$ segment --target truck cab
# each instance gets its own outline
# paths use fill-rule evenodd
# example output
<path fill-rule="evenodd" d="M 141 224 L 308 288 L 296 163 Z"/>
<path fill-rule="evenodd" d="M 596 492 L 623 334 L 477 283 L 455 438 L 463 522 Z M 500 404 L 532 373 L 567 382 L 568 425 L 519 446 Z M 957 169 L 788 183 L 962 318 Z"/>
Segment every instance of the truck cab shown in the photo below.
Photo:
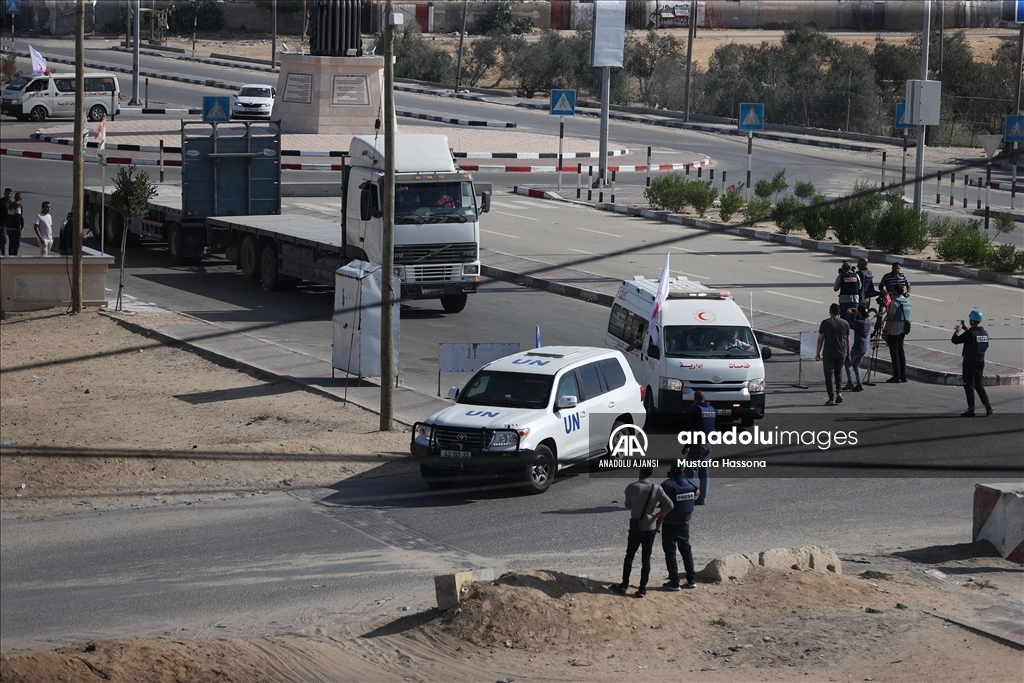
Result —
<path fill-rule="evenodd" d="M 478 291 L 480 279 L 479 242 L 479 214 L 489 210 L 489 192 L 484 192 L 479 205 L 471 176 L 456 167 L 445 135 L 400 135 L 396 153 L 394 255 L 395 273 L 401 280 L 401 297 L 409 299 L 439 299 L 447 312 L 459 312 L 466 306 L 468 294 Z M 345 206 L 345 243 L 361 252 L 364 260 L 381 263 L 383 229 L 381 203 L 384 168 L 383 137 L 355 136 L 351 142 Z"/>

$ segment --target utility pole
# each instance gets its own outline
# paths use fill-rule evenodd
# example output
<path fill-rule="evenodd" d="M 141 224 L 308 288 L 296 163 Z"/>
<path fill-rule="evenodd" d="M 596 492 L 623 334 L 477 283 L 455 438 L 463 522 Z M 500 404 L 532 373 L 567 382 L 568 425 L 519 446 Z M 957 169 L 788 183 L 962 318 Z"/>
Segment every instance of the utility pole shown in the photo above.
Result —
<path fill-rule="evenodd" d="M 691 67 L 692 63 L 692 52 L 695 33 L 696 15 L 696 0 L 691 0 L 691 4 L 688 19 L 688 34 L 684 96 L 684 121 L 689 122 L 690 118 Z"/>
<path fill-rule="evenodd" d="M 914 191 L 914 210 L 918 212 L 922 211 L 924 163 L 924 158 L 926 143 L 926 126 L 920 123 L 920 102 L 918 102 L 917 121 L 918 125 Z M 928 67 L 931 20 L 931 0 L 925 0 L 923 4 L 924 14 L 922 44 L 921 69 L 920 79 L 923 82 L 928 80 Z"/>
<path fill-rule="evenodd" d="M 852 69 L 848 76 L 847 109 L 846 126 L 846 132 L 849 133 L 850 131 L 851 119 L 851 100 L 852 78 Z"/>
<path fill-rule="evenodd" d="M 457 72 L 455 84 L 455 91 L 457 95 L 460 91 L 461 86 L 462 66 L 463 60 L 464 40 L 466 32 L 468 0 L 464 0 L 463 4 L 462 21 L 462 26 L 460 36 L 457 59 Z"/>
<path fill-rule="evenodd" d="M 132 94 L 131 104 L 136 106 L 140 104 L 140 17 L 141 13 L 140 0 L 133 0 L 132 5 L 133 39 L 133 71 Z"/>
<path fill-rule="evenodd" d="M 1017 64 L 1015 92 L 1013 106 L 1015 113 L 1019 115 L 1021 112 L 1021 95 L 1022 73 L 1024 70 L 1024 24 L 1021 24 L 1019 31 L 1018 60 Z"/>
<path fill-rule="evenodd" d="M 277 0 L 272 0 L 271 6 L 272 18 L 272 53 L 270 65 L 272 68 L 276 67 L 277 21 Z"/>
<path fill-rule="evenodd" d="M 395 297 L 393 286 L 394 254 L 394 202 L 395 180 L 395 132 L 396 126 L 394 96 L 394 27 L 401 19 L 393 13 L 392 0 L 387 0 L 385 11 L 386 18 L 384 30 L 384 130 L 385 160 L 382 194 L 383 211 L 381 344 L 381 374 L 380 431 L 392 431 L 393 425 L 394 358 L 393 345 L 393 304 Z"/>
<path fill-rule="evenodd" d="M 599 130 L 599 169 L 598 178 L 595 182 L 594 187 L 604 187 L 606 180 L 608 159 L 607 161 L 610 108 L 610 66 L 605 66 L 600 68 L 602 76 L 601 80 L 602 86 L 601 114 Z"/>
<path fill-rule="evenodd" d="M 74 129 L 74 139 L 76 143 L 73 156 L 73 228 L 71 306 L 73 313 L 81 313 L 83 306 L 83 281 L 82 242 L 84 215 L 84 202 L 85 130 L 84 46 L 85 20 L 85 0 L 76 0 L 75 45 L 75 95 L 76 99 Z"/>

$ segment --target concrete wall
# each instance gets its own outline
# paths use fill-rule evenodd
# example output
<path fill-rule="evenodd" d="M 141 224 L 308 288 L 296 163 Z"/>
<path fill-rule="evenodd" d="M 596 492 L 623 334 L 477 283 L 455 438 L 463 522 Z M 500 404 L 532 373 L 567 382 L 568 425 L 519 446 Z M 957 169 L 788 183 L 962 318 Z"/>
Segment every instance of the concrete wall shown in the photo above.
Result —
<path fill-rule="evenodd" d="M 71 265 L 70 258 L 61 256 L 20 255 L 16 256 L 0 256 L 0 310 L 8 312 L 42 310 L 70 305 L 71 299 L 69 276 Z M 106 305 L 105 281 L 109 265 L 113 265 L 115 258 L 83 246 L 83 302 L 87 307 Z M 34 245 L 22 245 L 24 250 L 31 251 Z"/>

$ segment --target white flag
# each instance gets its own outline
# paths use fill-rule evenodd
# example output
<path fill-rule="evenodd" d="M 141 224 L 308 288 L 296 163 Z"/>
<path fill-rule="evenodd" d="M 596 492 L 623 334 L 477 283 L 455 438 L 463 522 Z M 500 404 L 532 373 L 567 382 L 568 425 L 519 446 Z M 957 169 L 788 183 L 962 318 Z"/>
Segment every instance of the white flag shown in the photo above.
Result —
<path fill-rule="evenodd" d="M 105 117 L 93 135 L 97 142 L 97 157 L 105 159 L 105 152 L 106 132 L 107 120 Z"/>
<path fill-rule="evenodd" d="M 659 345 L 659 337 L 656 324 L 656 321 L 662 305 L 667 300 L 669 285 L 669 281 L 670 253 L 667 253 L 663 269 L 660 278 L 658 291 L 650 314 L 648 326 L 649 333 L 652 339 L 652 344 Z"/>
<path fill-rule="evenodd" d="M 43 75 L 47 70 L 47 63 L 40 53 L 36 51 L 33 47 L 29 46 L 30 53 L 32 64 L 32 75 L 34 76 Z"/>

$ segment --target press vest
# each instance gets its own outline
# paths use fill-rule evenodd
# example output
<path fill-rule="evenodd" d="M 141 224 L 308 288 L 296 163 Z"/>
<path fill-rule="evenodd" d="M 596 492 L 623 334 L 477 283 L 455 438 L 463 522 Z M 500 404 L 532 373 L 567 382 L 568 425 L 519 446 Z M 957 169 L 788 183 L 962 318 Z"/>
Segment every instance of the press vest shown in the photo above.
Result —
<path fill-rule="evenodd" d="M 841 296 L 846 296 L 859 297 L 860 293 L 860 279 L 856 273 L 847 273 L 842 276 L 841 284 L 839 292 Z"/>

